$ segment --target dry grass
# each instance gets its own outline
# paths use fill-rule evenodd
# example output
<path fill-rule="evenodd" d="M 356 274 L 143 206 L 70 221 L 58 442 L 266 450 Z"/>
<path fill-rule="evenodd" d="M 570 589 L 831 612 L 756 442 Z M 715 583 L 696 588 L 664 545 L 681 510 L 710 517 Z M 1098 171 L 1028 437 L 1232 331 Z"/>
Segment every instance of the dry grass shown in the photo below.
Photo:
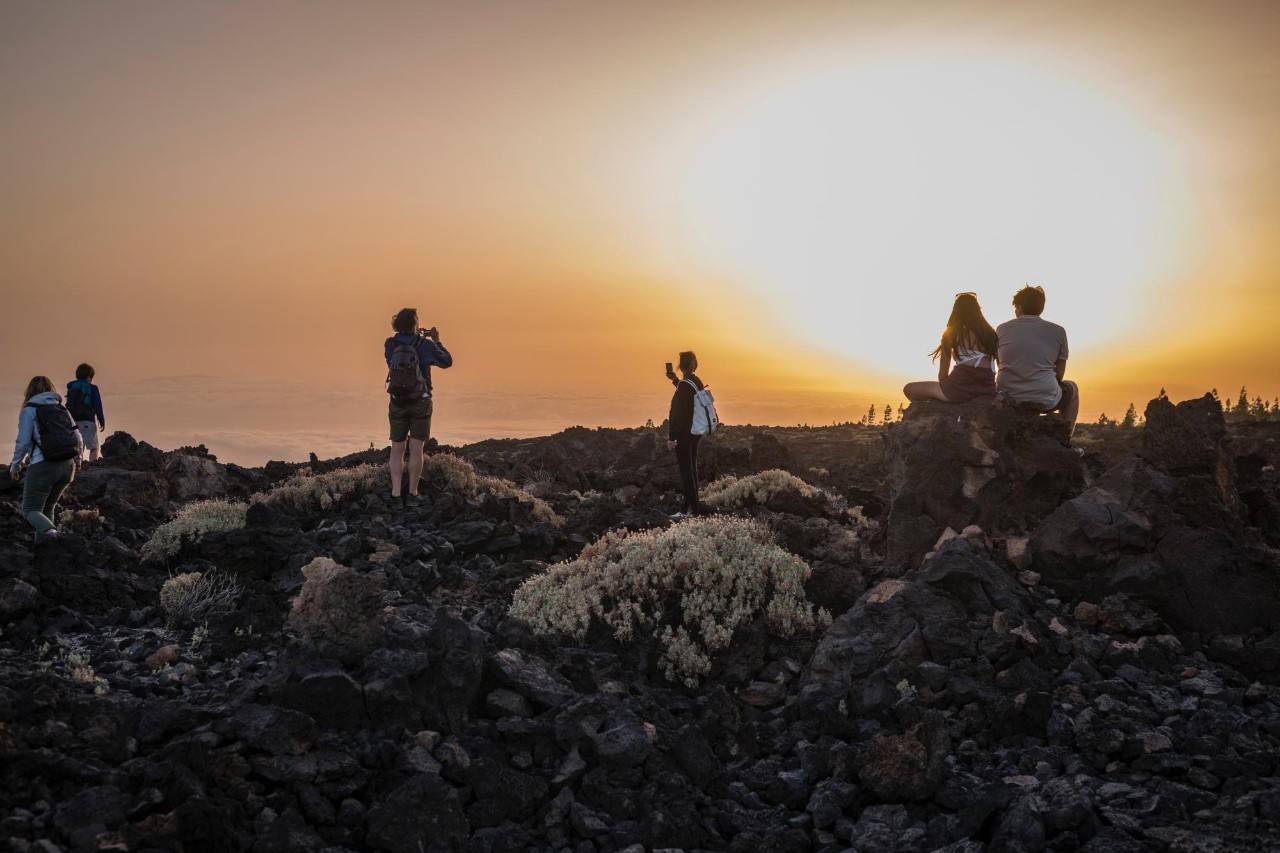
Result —
<path fill-rule="evenodd" d="M 803 591 L 810 569 L 804 561 L 774 544 L 771 532 L 757 521 L 735 518 L 704 518 L 685 521 L 664 529 L 639 532 L 612 532 L 587 547 L 573 560 L 555 565 L 526 581 L 515 593 L 510 613 L 530 624 L 538 634 L 584 639 L 593 624 L 603 623 L 624 643 L 644 634 L 656 634 L 662 649 L 659 663 L 668 679 L 694 686 L 711 670 L 711 655 L 728 647 L 735 630 L 763 612 L 772 631 L 781 636 L 813 630 L 831 617 L 815 610 Z M 663 610 L 673 599 L 677 603 L 674 613 Z"/>
<path fill-rule="evenodd" d="M 255 495 L 252 501 L 286 506 L 304 512 L 324 512 L 339 504 L 375 490 L 386 483 L 387 469 L 385 465 L 366 464 L 347 468 L 342 468 L 321 474 L 312 474 L 308 468 L 266 492 Z"/>

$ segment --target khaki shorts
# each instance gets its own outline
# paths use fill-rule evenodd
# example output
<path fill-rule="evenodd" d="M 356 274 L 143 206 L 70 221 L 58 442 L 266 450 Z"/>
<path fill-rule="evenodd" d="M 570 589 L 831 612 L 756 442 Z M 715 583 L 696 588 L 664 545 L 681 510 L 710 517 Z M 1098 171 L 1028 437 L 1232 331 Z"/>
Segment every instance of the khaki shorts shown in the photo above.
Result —
<path fill-rule="evenodd" d="M 85 449 L 90 451 L 99 449 L 99 437 L 97 425 L 95 421 L 77 421 L 76 424 L 84 442 Z"/>
<path fill-rule="evenodd" d="M 401 403 L 393 399 L 389 403 L 390 440 L 394 443 L 403 442 L 409 437 L 424 442 L 429 438 L 432 412 L 432 401 L 428 397 L 408 403 Z"/>

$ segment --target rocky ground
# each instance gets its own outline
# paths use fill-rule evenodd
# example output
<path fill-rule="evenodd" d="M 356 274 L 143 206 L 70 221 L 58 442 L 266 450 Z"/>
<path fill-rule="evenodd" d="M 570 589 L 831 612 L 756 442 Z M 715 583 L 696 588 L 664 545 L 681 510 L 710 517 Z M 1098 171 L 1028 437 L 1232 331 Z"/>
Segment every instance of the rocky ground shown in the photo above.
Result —
<path fill-rule="evenodd" d="M 10 850 L 367 850 L 439 853 L 506 851 L 1211 851 L 1280 849 L 1280 424 L 1226 425 L 1215 403 L 1151 401 L 1143 430 L 1087 428 L 1065 449 L 1053 423 L 999 407 L 920 405 L 891 428 L 725 429 L 704 454 L 704 479 L 782 468 L 833 494 L 841 507 L 793 491 L 727 511 L 759 519 L 812 568 L 806 593 L 834 617 L 828 628 L 781 640 L 759 618 L 740 629 L 699 687 L 669 683 L 657 669 L 651 640 L 541 638 L 507 612 L 517 586 L 612 529 L 663 527 L 675 505 L 676 472 L 658 430 L 571 430 L 548 438 L 484 442 L 457 450 L 481 472 L 516 482 L 522 493 L 471 489 L 433 468 L 418 504 L 405 509 L 364 485 L 285 498 L 279 487 L 301 467 L 274 462 L 259 470 L 221 464 L 199 447 L 164 452 L 117 433 L 69 492 L 62 540 L 34 547 L 16 508 L 19 487 L 0 477 L 0 832 Z M 251 502 L 240 527 L 184 540 L 160 560 L 141 556 L 158 527 L 189 502 L 209 497 Z M 170 575 L 219 570 L 243 588 L 232 610 L 183 623 L 161 608 L 160 589 Z M 335 616 L 329 636 L 305 620 L 310 608 L 375 598 L 377 623 Z M 386 458 L 368 452 L 305 466 L 319 478 Z"/>

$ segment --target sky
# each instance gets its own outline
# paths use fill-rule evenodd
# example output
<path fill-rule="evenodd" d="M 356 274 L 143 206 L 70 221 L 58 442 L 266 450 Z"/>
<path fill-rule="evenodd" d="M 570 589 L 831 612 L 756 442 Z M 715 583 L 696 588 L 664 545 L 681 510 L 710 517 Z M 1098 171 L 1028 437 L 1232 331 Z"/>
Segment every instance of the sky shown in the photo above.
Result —
<path fill-rule="evenodd" d="M 1047 288 L 1046 317 L 1067 327 L 1086 419 L 1142 404 L 1164 386 L 1175 399 L 1245 385 L 1269 398 L 1280 392 L 1273 348 L 1280 282 L 1280 8 L 1273 3 L 640 3 L 0 2 L 0 381 L 17 409 L 27 378 L 46 373 L 61 385 L 83 359 L 96 365 L 109 425 L 164 447 L 203 442 L 224 458 L 249 464 L 386 443 L 383 342 L 395 310 L 414 305 L 455 355 L 455 368 L 437 373 L 434 433 L 447 442 L 543 433 L 570 425 L 631 425 L 664 418 L 670 393 L 662 365 L 692 347 L 726 421 L 789 424 L 857 420 L 870 404 L 898 403 L 903 382 L 937 375 L 929 359 L 957 291 L 976 291 L 993 324 L 1010 317 L 1009 296 L 1026 281 Z M 0 419 L 0 441 L 11 442 L 17 413 Z"/>

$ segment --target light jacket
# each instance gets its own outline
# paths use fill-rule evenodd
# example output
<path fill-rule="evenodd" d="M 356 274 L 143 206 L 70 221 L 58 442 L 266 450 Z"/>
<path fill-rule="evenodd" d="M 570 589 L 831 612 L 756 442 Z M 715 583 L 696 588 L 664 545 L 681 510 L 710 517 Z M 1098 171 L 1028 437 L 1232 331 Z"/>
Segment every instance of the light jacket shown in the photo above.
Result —
<path fill-rule="evenodd" d="M 62 398 L 55 392 L 45 392 L 34 395 L 20 411 L 18 432 L 14 452 L 10 466 L 11 470 L 19 466 L 29 457 L 32 465 L 45 461 L 37 442 L 40 442 L 36 412 L 32 405 L 62 404 Z M 83 450 L 83 439 L 81 439 L 81 447 Z"/>

